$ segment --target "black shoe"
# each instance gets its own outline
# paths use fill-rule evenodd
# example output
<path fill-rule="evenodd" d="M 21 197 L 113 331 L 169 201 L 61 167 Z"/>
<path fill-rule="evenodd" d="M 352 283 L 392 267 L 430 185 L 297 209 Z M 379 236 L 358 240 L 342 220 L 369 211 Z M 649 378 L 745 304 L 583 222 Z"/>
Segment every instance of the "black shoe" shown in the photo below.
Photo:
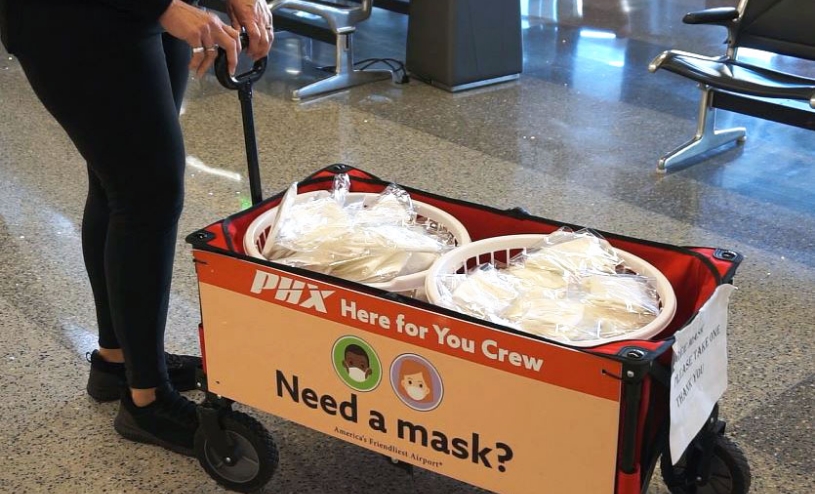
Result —
<path fill-rule="evenodd" d="M 107 362 L 99 355 L 98 350 L 86 354 L 87 361 L 91 363 L 91 367 L 87 387 L 88 394 L 97 401 L 102 402 L 119 400 L 121 387 L 126 387 L 126 377 L 124 364 Z M 195 356 L 177 355 L 164 352 L 169 377 L 173 387 L 179 391 L 187 391 L 196 389 L 196 370 L 201 367 L 201 358 Z"/>
<path fill-rule="evenodd" d="M 158 445 L 183 455 L 194 456 L 194 438 L 198 425 L 197 405 L 167 385 L 156 389 L 156 401 L 144 407 L 139 407 L 134 404 L 129 392 L 122 393 L 119 410 L 114 422 L 114 428 L 123 437 L 133 441 Z"/>

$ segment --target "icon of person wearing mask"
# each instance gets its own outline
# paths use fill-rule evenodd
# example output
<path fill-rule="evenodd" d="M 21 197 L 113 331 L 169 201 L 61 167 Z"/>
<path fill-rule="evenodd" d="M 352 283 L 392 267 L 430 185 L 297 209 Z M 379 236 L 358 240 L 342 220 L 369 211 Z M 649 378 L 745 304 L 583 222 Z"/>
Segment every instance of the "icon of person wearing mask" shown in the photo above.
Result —
<path fill-rule="evenodd" d="M 360 345 L 352 344 L 346 347 L 342 364 L 351 379 L 358 383 L 364 383 L 372 374 L 369 357 L 365 351 Z"/>
<path fill-rule="evenodd" d="M 423 403 L 433 402 L 434 398 L 433 391 L 430 377 L 432 373 L 421 363 L 414 360 L 405 360 L 402 364 L 399 370 L 399 381 L 400 391 L 403 392 L 403 397 L 408 398 L 414 402 Z"/>

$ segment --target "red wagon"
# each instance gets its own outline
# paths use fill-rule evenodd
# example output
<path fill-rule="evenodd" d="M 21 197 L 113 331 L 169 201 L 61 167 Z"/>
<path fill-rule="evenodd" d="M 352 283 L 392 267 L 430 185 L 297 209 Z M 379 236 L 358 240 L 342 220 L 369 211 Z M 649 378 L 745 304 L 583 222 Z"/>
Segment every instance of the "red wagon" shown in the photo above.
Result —
<path fill-rule="evenodd" d="M 500 493 L 645 493 L 658 460 L 671 493 L 746 493 L 750 484 L 749 466 L 737 446 L 726 437 L 715 406 L 726 378 L 726 364 L 720 360 L 726 333 L 729 287 L 742 256 L 732 251 L 705 247 L 680 247 L 599 231 L 612 245 L 648 261 L 668 278 L 677 298 L 676 314 L 664 331 L 649 340 L 624 340 L 588 348 L 576 348 L 481 320 L 400 294 L 246 255 L 243 238 L 252 220 L 279 204 L 284 192 L 261 201 L 251 110 L 251 85 L 263 68 L 239 80 L 220 76 L 225 85 L 240 90 L 244 112 L 254 206 L 189 235 L 199 283 L 202 318 L 200 342 L 205 365 L 199 385 L 206 394 L 195 448 L 202 467 L 222 486 L 247 493 L 263 487 L 274 474 L 279 456 L 271 435 L 258 421 L 230 407 L 236 401 L 379 453 L 406 468 L 419 467 Z M 521 209 L 500 210 L 402 186 L 413 198 L 454 215 L 475 240 L 514 234 L 546 234 L 568 225 L 530 215 Z M 390 183 L 347 165 L 332 165 L 299 182 L 299 192 L 331 189 L 336 173 L 349 174 L 352 192 L 379 193 Z M 421 365 L 432 374 L 433 402 L 420 406 L 401 395 L 400 384 L 409 365 Z M 350 347 L 363 350 L 367 370 L 364 384 L 349 379 L 342 369 Z"/>

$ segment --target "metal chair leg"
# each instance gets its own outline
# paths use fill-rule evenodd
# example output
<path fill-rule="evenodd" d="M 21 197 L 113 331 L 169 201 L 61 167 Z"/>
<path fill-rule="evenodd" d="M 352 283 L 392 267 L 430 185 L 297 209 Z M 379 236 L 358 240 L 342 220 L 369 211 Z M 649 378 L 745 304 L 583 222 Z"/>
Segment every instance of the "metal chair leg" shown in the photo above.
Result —
<path fill-rule="evenodd" d="M 314 96 L 347 88 L 371 82 L 392 78 L 391 70 L 355 70 L 353 63 L 353 33 L 337 34 L 336 57 L 336 66 L 334 75 L 303 87 L 293 92 L 292 99 L 296 101 Z"/>
<path fill-rule="evenodd" d="M 302 45 L 301 50 L 301 54 L 303 59 L 311 62 L 315 60 L 314 47 L 314 41 L 310 38 L 305 38 Z"/>
<path fill-rule="evenodd" d="M 706 152 L 733 141 L 743 143 L 746 139 L 746 129 L 742 127 L 723 130 L 715 130 L 715 110 L 712 106 L 713 93 L 708 86 L 700 86 L 702 92 L 696 134 L 691 140 L 665 155 L 658 161 L 657 172 L 666 172 L 668 168 L 679 164 Z"/>

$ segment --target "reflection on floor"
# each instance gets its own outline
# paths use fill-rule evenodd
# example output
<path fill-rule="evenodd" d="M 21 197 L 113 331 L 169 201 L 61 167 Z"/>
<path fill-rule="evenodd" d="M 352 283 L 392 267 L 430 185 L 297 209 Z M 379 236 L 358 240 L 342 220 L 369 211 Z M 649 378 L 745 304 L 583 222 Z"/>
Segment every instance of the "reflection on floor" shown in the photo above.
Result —
<path fill-rule="evenodd" d="M 702 245 L 732 248 L 746 256 L 737 276 L 729 323 L 729 387 L 721 406 L 731 436 L 744 448 L 753 469 L 753 493 L 815 493 L 812 422 L 815 370 L 812 331 L 815 272 L 815 142 L 809 132 L 735 114 L 721 113 L 721 124 L 747 126 L 748 141 L 664 176 L 654 172 L 659 156 L 689 138 L 695 130 L 697 91 L 693 84 L 667 73 L 649 74 L 646 65 L 660 50 L 676 48 L 714 55 L 724 52 L 722 28 L 682 25 L 685 11 L 736 4 L 736 0 L 523 0 L 524 73 L 519 81 L 451 95 L 416 81 L 404 85 L 382 82 L 299 104 L 288 100 L 290 90 L 325 75 L 316 67 L 333 64 L 334 47 L 280 32 L 270 60 L 271 70 L 256 87 L 255 104 L 265 195 L 274 192 L 330 163 L 343 162 L 417 188 L 498 207 L 522 206 L 538 215 L 628 235 L 682 245 Z M 121 441 L 110 426 L 116 405 L 95 405 L 83 393 L 87 367 L 83 355 L 95 344 L 95 319 L 81 259 L 79 232 L 85 185 L 84 165 L 68 139 L 33 96 L 16 61 L 4 55 L 0 64 L 0 247 L 0 381 L 5 467 L 0 475 L 0 490 L 7 492 L 221 492 L 193 460 Z M 180 228 L 181 236 L 245 207 L 248 195 L 238 101 L 209 75 L 190 84 L 182 118 L 189 159 L 186 208 Z M 474 488 L 419 469 L 410 478 L 375 455 L 259 413 L 280 444 L 283 457 L 280 470 L 265 492 L 321 493 L 408 492 L 432 493 L 477 492 Z M 179 238 L 167 347 L 176 351 L 197 352 L 198 297 L 189 247 Z M 358 33 L 358 58 L 391 57 L 404 60 L 407 18 L 378 9 Z M 811 74 L 813 67 L 754 53 L 776 66 Z M 656 479 L 650 493 L 667 493 Z"/>

